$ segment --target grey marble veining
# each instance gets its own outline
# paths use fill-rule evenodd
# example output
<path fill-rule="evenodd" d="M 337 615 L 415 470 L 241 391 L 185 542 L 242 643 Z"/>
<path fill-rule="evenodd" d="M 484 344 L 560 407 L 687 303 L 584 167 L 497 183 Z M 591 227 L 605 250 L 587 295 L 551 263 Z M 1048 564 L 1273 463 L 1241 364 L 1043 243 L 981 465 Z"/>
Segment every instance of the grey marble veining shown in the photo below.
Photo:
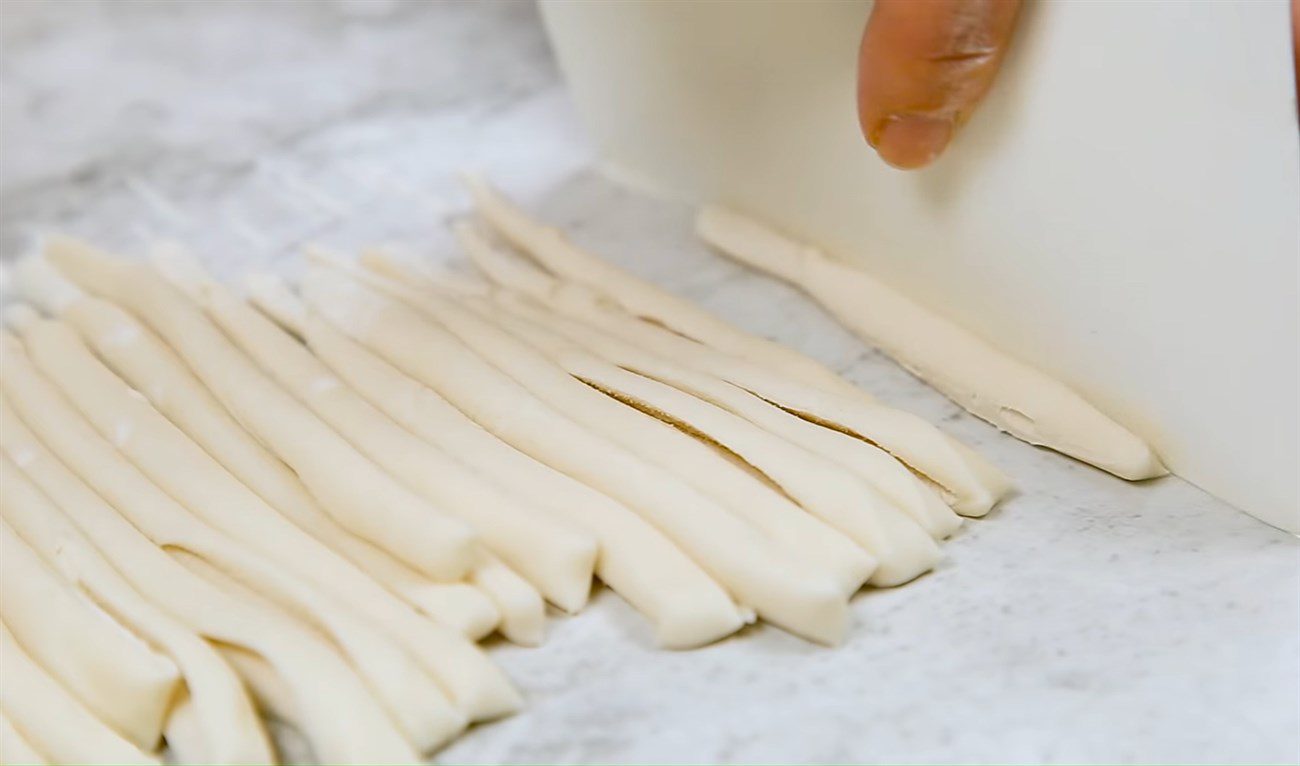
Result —
<path fill-rule="evenodd" d="M 793 290 L 713 256 L 690 236 L 690 210 L 628 192 L 603 179 L 561 89 L 531 5 L 521 3 L 273 2 L 142 3 L 0 2 L 0 258 L 12 259 L 41 231 L 63 228 L 132 252 L 152 237 L 174 237 L 191 245 L 224 275 L 252 267 L 297 268 L 296 248 L 308 241 L 342 249 L 388 241 L 443 261 L 453 252 L 443 223 L 466 208 L 452 174 L 465 167 L 480 168 L 582 243 L 745 327 L 809 352 L 893 404 L 923 415 L 984 453 L 1016 478 L 1020 493 L 985 520 L 966 523 L 937 571 L 901 589 L 863 592 L 854 602 L 854 627 L 845 646 L 829 651 L 761 626 L 707 649 L 683 653 L 655 650 L 648 628 L 626 604 L 604 589 L 578 617 L 555 617 L 541 649 L 494 644 L 492 651 L 529 697 L 524 713 L 474 730 L 439 756 L 445 762 L 852 761 L 895 762 L 1294 762 L 1300 759 L 1300 545 L 1175 478 L 1134 485 L 996 433 L 852 338 Z"/>

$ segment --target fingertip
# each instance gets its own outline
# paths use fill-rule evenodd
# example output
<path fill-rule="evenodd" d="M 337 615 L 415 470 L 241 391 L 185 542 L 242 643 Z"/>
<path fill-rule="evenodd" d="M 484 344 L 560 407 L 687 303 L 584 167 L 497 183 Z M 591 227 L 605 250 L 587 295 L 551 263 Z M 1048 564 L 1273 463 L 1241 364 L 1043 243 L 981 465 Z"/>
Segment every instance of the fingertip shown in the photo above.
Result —
<path fill-rule="evenodd" d="M 947 118 L 913 114 L 887 115 L 868 133 L 867 140 L 886 163 L 896 168 L 907 170 L 925 167 L 942 154 L 952 139 L 954 132 L 954 122 Z"/>

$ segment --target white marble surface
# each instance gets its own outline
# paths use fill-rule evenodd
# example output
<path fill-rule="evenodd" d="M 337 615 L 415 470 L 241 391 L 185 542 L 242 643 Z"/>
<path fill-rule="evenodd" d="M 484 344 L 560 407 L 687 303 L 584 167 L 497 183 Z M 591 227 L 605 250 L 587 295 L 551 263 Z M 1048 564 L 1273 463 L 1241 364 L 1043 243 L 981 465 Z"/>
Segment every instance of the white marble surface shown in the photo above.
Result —
<path fill-rule="evenodd" d="M 1175 478 L 1135 486 L 995 433 L 852 339 L 799 295 L 710 255 L 690 236 L 688 209 L 630 194 L 601 179 L 560 87 L 531 6 L 520 3 L 444 4 L 356 0 L 336 3 L 35 3 L 0 1 L 0 258 L 17 256 L 35 232 L 59 226 L 129 250 L 147 237 L 172 236 L 192 244 L 227 275 L 251 264 L 274 264 L 292 272 L 296 246 L 308 240 L 340 247 L 394 240 L 444 259 L 450 251 L 442 222 L 465 206 L 451 175 L 461 167 L 481 168 L 588 246 L 750 328 L 807 351 L 889 401 L 928 417 L 985 453 L 1017 479 L 1021 494 L 953 539 L 940 570 L 905 588 L 861 594 L 854 602 L 855 626 L 845 646 L 828 651 L 763 626 L 704 650 L 675 654 L 654 649 L 644 623 L 608 591 L 578 617 L 553 619 L 545 647 L 530 650 L 496 644 L 494 654 L 529 696 L 525 713 L 475 730 L 439 756 L 445 762 L 988 762 L 1295 762 L 1300 760 L 1300 547 L 1293 537 L 1264 526 Z"/>

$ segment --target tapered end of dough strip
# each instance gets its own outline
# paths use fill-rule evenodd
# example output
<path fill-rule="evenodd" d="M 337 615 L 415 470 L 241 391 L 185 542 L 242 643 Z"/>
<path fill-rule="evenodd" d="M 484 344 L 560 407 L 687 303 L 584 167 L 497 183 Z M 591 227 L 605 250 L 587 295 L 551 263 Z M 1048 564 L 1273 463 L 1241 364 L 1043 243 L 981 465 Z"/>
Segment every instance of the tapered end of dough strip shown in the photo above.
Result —
<path fill-rule="evenodd" d="M 947 441 L 967 467 L 974 478 L 978 489 L 956 498 L 952 507 L 959 514 L 970 517 L 982 517 L 1000 502 L 1010 496 L 1014 489 L 1014 485 L 1009 477 L 980 454 L 962 442 L 949 437 Z"/>
<path fill-rule="evenodd" d="M 3 319 L 4 325 L 16 331 L 21 332 L 41 319 L 41 315 L 32 306 L 25 304 L 15 304 L 5 308 L 3 312 Z"/>
<path fill-rule="evenodd" d="M 247 274 L 243 280 L 244 288 L 253 305 L 290 332 L 300 337 L 304 334 L 308 313 L 306 306 L 281 277 L 265 272 Z"/>
<path fill-rule="evenodd" d="M 528 216 L 481 176 L 473 174 L 462 174 L 462 179 L 473 199 L 478 212 L 493 228 L 514 244 L 526 249 L 531 255 L 536 253 L 536 245 L 549 241 L 563 240 L 564 236 L 559 230 L 536 221 Z"/>
<path fill-rule="evenodd" d="M 204 292 L 217 284 L 197 256 L 175 243 L 158 243 L 150 249 L 149 260 L 161 275 L 176 288 L 197 302 L 201 302 Z"/>
<path fill-rule="evenodd" d="M 89 292 L 96 292 L 90 285 L 116 285 L 117 281 L 126 277 L 129 270 L 127 262 L 76 238 L 56 233 L 48 236 L 44 239 L 41 252 L 46 259 L 63 277 Z"/>
<path fill-rule="evenodd" d="M 504 251 L 493 244 L 481 227 L 463 219 L 453 224 L 453 231 L 459 244 L 477 270 L 490 281 L 500 286 L 536 296 L 550 292 L 556 285 L 555 278 L 525 259 Z"/>
<path fill-rule="evenodd" d="M 51 315 L 58 316 L 69 306 L 84 297 L 84 292 L 58 272 L 56 268 L 41 254 L 37 253 L 23 258 L 14 266 L 12 274 L 16 291 L 44 312 Z"/>
<path fill-rule="evenodd" d="M 801 276 L 803 261 L 810 251 L 805 246 L 787 238 L 749 218 L 726 208 L 715 205 L 706 205 L 698 211 L 696 219 L 696 233 L 708 244 L 736 260 L 787 281 L 797 282 Z"/>
<path fill-rule="evenodd" d="M 485 297 L 491 293 L 491 286 L 481 278 L 445 269 L 434 268 L 409 258 L 401 257 L 381 248 L 367 248 L 360 256 L 359 263 L 369 271 L 387 279 L 420 289 L 442 289 L 465 295 Z"/>

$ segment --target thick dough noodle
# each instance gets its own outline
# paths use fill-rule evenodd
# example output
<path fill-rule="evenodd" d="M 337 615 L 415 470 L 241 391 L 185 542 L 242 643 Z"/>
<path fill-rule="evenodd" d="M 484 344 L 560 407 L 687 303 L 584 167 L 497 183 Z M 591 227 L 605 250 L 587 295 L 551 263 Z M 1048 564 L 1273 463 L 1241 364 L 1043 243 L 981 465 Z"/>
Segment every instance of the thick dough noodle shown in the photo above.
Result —
<path fill-rule="evenodd" d="M 462 222 L 456 227 L 459 240 L 480 272 L 501 287 L 487 292 L 488 296 L 507 310 L 537 322 L 579 343 L 612 363 L 670 385 L 718 405 L 783 438 L 843 466 L 876 488 L 898 507 L 906 511 L 937 538 L 946 537 L 960 527 L 961 520 L 940 497 L 893 456 L 870 443 L 798 417 L 720 378 L 689 368 L 662 354 L 652 353 L 607 331 L 604 327 L 579 321 L 547 309 L 543 297 L 558 289 L 556 281 L 516 257 L 494 248 L 472 227 Z M 416 275 L 385 258 L 373 255 L 366 263 L 384 273 L 407 280 L 417 280 Z"/>
<path fill-rule="evenodd" d="M 141 636 L 167 654 L 177 664 L 186 686 L 168 718 L 166 736 L 169 747 L 186 761 L 239 764 L 265 764 L 275 759 L 259 717 L 240 680 L 207 642 L 139 594 L 35 485 L 5 456 L 0 453 L 0 485 L 6 489 L 0 513 L 45 562 Z M 177 727 L 178 718 L 190 718 L 189 725 Z"/>
<path fill-rule="evenodd" d="M 811 421 L 856 436 L 885 449 L 916 472 L 943 489 L 955 511 L 968 516 L 984 516 L 1011 488 L 1004 475 L 971 450 L 949 438 L 919 417 L 875 403 L 865 398 L 836 394 L 801 383 L 737 357 L 730 356 L 602 304 L 599 297 L 580 285 L 556 282 L 556 290 L 535 297 L 551 309 L 614 334 L 621 338 L 691 369 L 718 377 Z"/>
<path fill-rule="evenodd" d="M 348 663 L 318 633 L 279 610 L 252 608 L 229 597 L 225 592 L 187 570 L 97 494 L 63 460 L 73 456 L 56 457 L 28 428 L 25 419 L 40 423 L 46 439 L 56 435 L 57 425 L 41 422 L 45 411 L 60 404 L 47 396 L 26 397 L 9 408 L 8 388 L 0 400 L 0 447 L 59 508 L 138 592 L 209 641 L 244 648 L 264 658 L 290 693 L 293 711 L 287 717 L 306 737 L 322 762 L 357 763 L 389 762 L 414 763 L 419 759 Z"/>
<path fill-rule="evenodd" d="M 48 759 L 35 748 L 18 730 L 6 714 L 0 708 L 0 763 L 10 766 L 44 766 L 49 763 Z"/>
<path fill-rule="evenodd" d="M 390 638 L 337 601 L 333 595 L 319 591 L 265 557 L 247 549 L 213 527 L 208 526 L 147 479 L 138 468 L 116 452 L 61 396 L 45 387 L 21 353 L 6 349 L 4 360 L 6 371 L 5 390 L 15 401 L 23 417 L 80 475 L 161 548 L 184 550 L 208 560 L 228 576 L 263 593 L 298 618 L 309 623 L 333 640 L 417 751 L 432 749 L 460 732 L 466 719 L 452 707 L 435 682 Z"/>
<path fill-rule="evenodd" d="M 846 626 L 847 607 L 833 583 L 801 574 L 795 561 L 759 533 L 669 473 L 645 462 L 615 443 L 594 434 L 535 397 L 525 385 L 483 360 L 475 351 L 410 308 L 374 293 L 354 282 L 318 269 L 309 273 L 304 292 L 309 304 L 346 332 L 354 334 L 391 361 L 438 390 L 477 421 L 517 447 L 623 501 L 668 534 L 743 603 L 754 607 L 765 619 L 806 637 L 829 643 L 840 641 Z"/>
<path fill-rule="evenodd" d="M 732 452 L 769 478 L 809 513 L 849 539 L 873 556 L 877 565 L 869 582 L 887 587 L 909 581 L 932 568 L 941 556 L 933 539 L 915 521 L 885 501 L 870 485 L 818 456 L 773 435 L 730 412 L 657 381 L 636 374 L 599 359 L 536 324 L 505 316 L 501 321 L 521 337 L 534 337 L 536 345 L 551 344 L 557 359 L 573 375 L 645 410 L 662 414 L 686 430 L 703 434 Z M 816 552 L 824 562 L 841 559 L 846 570 L 852 571 L 852 558 L 824 536 Z"/>
<path fill-rule="evenodd" d="M 545 615 L 545 604 L 534 588 L 488 553 L 476 550 L 475 563 L 468 575 L 470 580 L 493 601 L 499 615 L 501 632 L 510 640 L 526 645 L 536 645 L 542 640 Z M 483 657 L 464 647 L 448 646 L 444 637 L 426 635 L 413 647 L 423 643 L 433 650 L 434 662 L 449 662 L 452 673 L 448 681 L 457 699 L 475 721 L 491 718 L 513 711 L 519 704 L 517 696 L 504 679 Z M 208 280 L 199 265 L 175 254 L 161 260 L 167 269 L 166 276 L 184 290 L 197 295 Z M 369 465 L 367 457 L 354 451 L 344 440 L 341 444 L 348 456 L 354 455 L 359 465 Z M 382 485 L 406 492 L 402 485 L 392 484 L 388 473 L 381 473 Z M 310 411 L 305 415 L 315 425 L 322 425 Z M 331 438 L 338 438 L 333 430 L 327 430 Z M 274 381 L 268 381 L 271 386 L 278 388 Z"/>
<path fill-rule="evenodd" d="M 698 323 L 683 318 L 709 315 L 621 271 L 618 285 L 633 288 L 652 297 L 640 307 L 655 306 L 655 311 L 625 313 L 611 305 L 620 301 L 607 290 L 628 297 L 607 280 L 588 280 L 568 273 L 573 282 L 549 281 L 556 289 L 545 292 L 547 282 L 535 277 L 521 281 L 520 285 L 556 308 L 603 327 L 602 317 L 617 317 L 634 335 L 650 339 L 650 348 L 662 353 L 672 349 L 701 363 L 706 370 L 723 376 L 718 369 L 752 369 L 771 379 L 787 382 L 793 389 L 805 391 L 814 402 L 830 398 L 858 411 L 853 425 L 836 424 L 847 432 L 874 441 L 949 492 L 953 507 L 964 515 L 981 516 L 1010 490 L 1010 481 L 973 450 L 935 430 L 929 456 L 915 448 L 915 438 L 925 436 L 921 427 L 934 429 L 918 418 L 913 426 L 901 423 L 865 392 L 836 376 L 837 386 L 801 375 L 799 364 L 780 364 L 769 358 L 764 368 L 740 352 L 725 353 L 691 336 Z M 499 213 L 489 219 L 530 256 L 544 261 L 534 233 L 547 230 L 495 196 L 483 209 Z M 571 254 L 572 248 L 557 231 L 547 235 L 557 254 Z M 519 280 L 521 268 L 490 276 Z M 587 253 L 584 257 L 604 264 L 598 274 L 613 268 Z M 862 431 L 863 424 L 872 424 L 885 432 Z M 732 380 L 748 390 L 749 385 Z"/>
<path fill-rule="evenodd" d="M 522 382 L 544 400 L 565 411 L 591 431 L 606 436 L 642 458 L 678 476 L 761 533 L 802 565 L 806 574 L 836 583 L 846 596 L 858 590 L 876 563 L 854 548 L 843 536 L 808 516 L 740 460 L 662 422 L 655 416 L 623 405 L 574 379 L 540 350 L 532 347 L 498 326 L 432 291 L 421 293 L 368 272 L 352 273 L 426 314 L 481 352 L 496 366 Z"/>
<path fill-rule="evenodd" d="M 4 623 L 0 623 L 0 664 L 4 669 L 4 683 L 0 685 L 0 707 L 11 716 L 16 728 L 30 741 L 32 747 L 49 756 L 56 763 L 79 764 L 161 764 L 159 759 L 145 752 L 98 719 L 43 668 L 27 654 Z"/>
<path fill-rule="evenodd" d="M 500 619 L 495 606 L 483 593 L 464 583 L 436 583 L 367 541 L 348 532 L 318 506 L 295 474 L 239 425 L 175 354 L 147 329 L 123 311 L 105 301 L 86 296 L 66 282 L 40 257 L 30 257 L 19 264 L 15 277 L 24 296 L 70 323 L 109 366 L 230 472 L 291 521 L 349 560 L 416 608 L 475 639 L 489 634 Z"/>
<path fill-rule="evenodd" d="M 45 255 L 64 275 L 89 292 L 111 298 L 141 318 L 177 352 L 240 422 L 291 466 L 317 499 L 342 525 L 438 580 L 458 580 L 475 563 L 474 535 L 466 524 L 436 511 L 395 482 L 293 398 L 264 376 L 202 313 L 146 265 L 119 260 L 75 241 L 54 237 L 46 242 Z"/>
<path fill-rule="evenodd" d="M 1159 458 L 1141 438 L 1114 422 L 1062 383 L 1007 355 L 960 326 L 925 309 L 860 270 L 832 261 L 815 248 L 786 238 L 752 220 L 722 208 L 706 207 L 700 211 L 696 228 L 703 239 L 727 255 L 802 288 L 862 339 L 877 347 L 970 412 L 1028 443 L 1048 447 L 1132 481 L 1167 474 Z"/>
<path fill-rule="evenodd" d="M 60 683 L 101 720 L 142 749 L 151 750 L 158 746 L 168 713 L 179 691 L 180 676 L 174 663 L 154 650 L 51 570 L 5 521 L 0 521 L 0 614 L 28 655 L 45 667 Z M 11 490 L 6 481 L 4 503 L 7 507 Z"/>
<path fill-rule="evenodd" d="M 721 466 L 709 446 L 691 444 L 695 449 L 659 449 L 658 454 L 673 456 L 662 463 L 666 468 L 685 478 L 774 539 L 784 541 L 810 570 L 823 572 L 840 584 L 846 596 L 857 591 L 874 569 L 877 562 L 843 535 L 809 516 L 783 496 L 730 465 Z M 629 393 L 622 371 L 584 352 L 569 341 L 526 324 L 511 322 L 510 317 L 494 316 L 489 305 L 460 306 L 432 289 L 416 294 L 390 286 L 397 295 L 404 295 L 414 304 L 437 306 L 444 312 L 459 310 L 462 314 L 504 329 L 551 357 L 553 361 L 576 378 L 690 434 L 703 434 L 706 441 L 721 446 L 726 455 L 742 460 L 748 468 L 764 471 L 751 450 L 740 450 L 712 430 L 698 428 L 697 421 L 679 417 L 678 408 L 670 404 L 667 409 L 645 399 L 643 391 Z"/>
<path fill-rule="evenodd" d="M 558 317 L 515 304 L 496 305 L 476 295 L 460 295 L 459 300 L 485 316 L 491 316 L 518 337 L 530 340 L 576 377 L 629 403 L 716 443 L 743 459 L 819 518 L 850 537 L 882 561 L 871 582 L 880 585 L 898 585 L 929 569 L 938 560 L 938 549 L 930 540 L 917 537 L 922 528 L 875 492 L 872 486 L 814 451 L 778 437 L 699 394 L 688 387 L 679 388 L 609 363 L 583 346 L 581 332 L 576 338 L 553 329 Z M 696 388 L 703 388 L 730 405 L 748 399 L 749 410 L 767 410 L 779 421 L 783 414 L 733 386 L 695 374 Z M 406 283 L 436 292 L 446 289 L 408 271 L 401 275 Z M 400 274 L 397 265 L 370 257 L 367 264 L 387 274 Z M 822 560 L 833 559 L 834 552 L 824 548 L 815 554 Z M 807 425 L 810 430 L 824 430 L 786 414 L 784 419 Z M 679 372 L 678 377 L 689 377 L 689 373 Z"/>
<path fill-rule="evenodd" d="M 206 289 L 205 307 L 216 323 L 267 372 L 371 458 L 423 497 L 472 524 L 486 546 L 540 590 L 547 600 L 569 612 L 577 612 L 587 601 L 597 549 L 593 537 L 525 500 L 505 494 L 462 463 L 399 426 L 340 381 L 320 360 L 255 310 L 214 285 Z"/>
<path fill-rule="evenodd" d="M 432 749 L 459 725 L 458 716 L 448 708 L 435 679 L 473 719 L 493 717 L 512 709 L 518 698 L 496 668 L 469 642 L 416 613 L 354 567 L 277 514 L 146 403 L 131 395 L 130 390 L 97 360 L 65 324 L 46 320 L 31 322 L 23 329 L 32 357 L 106 438 L 111 438 L 148 475 L 189 506 L 189 511 L 213 527 L 204 539 L 216 539 L 216 529 L 249 546 L 240 569 L 258 580 L 253 585 L 280 600 L 288 597 L 295 607 L 308 610 L 356 642 L 354 660 L 369 664 L 382 693 L 418 749 Z M 244 549 L 227 543 L 221 548 L 225 561 Z M 260 551 L 261 561 L 278 562 L 275 566 L 253 565 L 258 558 L 252 551 Z M 266 577 L 273 572 L 279 579 L 273 582 Z"/>
<path fill-rule="evenodd" d="M 825 366 L 794 350 L 739 329 L 686 300 L 677 297 L 570 243 L 560 231 L 532 219 L 511 203 L 482 179 L 470 176 L 467 181 L 479 212 L 490 225 L 519 249 L 526 252 L 552 273 L 586 285 L 608 296 L 633 315 L 659 323 L 680 334 L 728 353 L 743 357 L 795 376 L 813 385 L 844 393 L 857 392 L 856 388 Z"/>
<path fill-rule="evenodd" d="M 596 564 L 600 578 L 652 622 L 659 642 L 668 648 L 686 648 L 708 643 L 737 630 L 743 623 L 739 612 L 719 585 L 665 536 L 624 505 L 521 452 L 474 422 L 432 389 L 416 381 L 307 310 L 277 282 L 263 279 L 254 291 L 258 305 L 292 328 L 332 370 L 388 415 L 422 438 L 458 451 L 458 455 L 521 496 L 531 497 L 594 533 L 603 551 Z"/>

